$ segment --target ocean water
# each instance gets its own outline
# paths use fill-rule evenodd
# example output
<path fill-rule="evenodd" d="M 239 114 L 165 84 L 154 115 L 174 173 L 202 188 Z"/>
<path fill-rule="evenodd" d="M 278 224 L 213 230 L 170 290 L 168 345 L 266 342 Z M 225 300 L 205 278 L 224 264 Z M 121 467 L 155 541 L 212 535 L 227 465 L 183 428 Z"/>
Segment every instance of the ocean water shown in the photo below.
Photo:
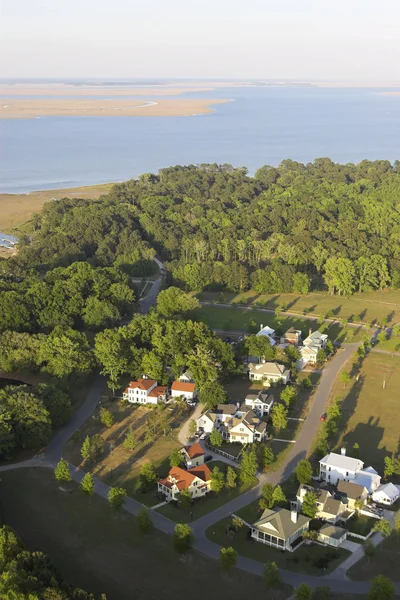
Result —
<path fill-rule="evenodd" d="M 248 87 L 244 88 L 224 88 L 185 97 L 227 98 L 235 101 L 216 106 L 216 113 L 184 117 L 42 117 L 38 119 L 0 120 L 0 192 L 15 193 L 124 180 L 174 164 L 196 164 L 204 162 L 230 163 L 236 166 L 247 166 L 251 173 L 264 164 L 277 165 L 285 158 L 307 162 L 319 157 L 329 157 L 338 162 L 358 162 L 364 159 L 400 159 L 400 96 L 384 96 L 379 89 L 351 89 L 300 87 Z"/>

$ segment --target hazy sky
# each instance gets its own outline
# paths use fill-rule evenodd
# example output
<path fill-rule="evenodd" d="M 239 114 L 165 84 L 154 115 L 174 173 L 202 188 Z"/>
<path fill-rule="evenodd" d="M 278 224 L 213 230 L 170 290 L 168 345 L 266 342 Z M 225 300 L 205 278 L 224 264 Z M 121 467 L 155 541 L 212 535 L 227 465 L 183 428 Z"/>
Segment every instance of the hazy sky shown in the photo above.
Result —
<path fill-rule="evenodd" d="M 0 77 L 173 77 L 332 79 L 373 80 L 400 80 L 400 0 L 202 0 L 198 2 L 194 0 L 0 0 Z"/>

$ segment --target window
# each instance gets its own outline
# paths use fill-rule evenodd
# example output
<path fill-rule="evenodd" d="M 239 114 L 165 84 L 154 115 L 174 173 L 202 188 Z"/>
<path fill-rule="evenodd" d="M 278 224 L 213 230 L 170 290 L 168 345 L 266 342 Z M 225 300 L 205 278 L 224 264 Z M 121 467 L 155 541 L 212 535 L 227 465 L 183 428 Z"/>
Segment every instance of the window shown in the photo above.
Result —
<path fill-rule="evenodd" d="M 346 476 L 350 475 L 349 474 L 348 470 L 346 473 Z"/>
<path fill-rule="evenodd" d="M 244 428 L 242 427 L 241 426 L 239 430 L 242 432 L 244 431 Z"/>

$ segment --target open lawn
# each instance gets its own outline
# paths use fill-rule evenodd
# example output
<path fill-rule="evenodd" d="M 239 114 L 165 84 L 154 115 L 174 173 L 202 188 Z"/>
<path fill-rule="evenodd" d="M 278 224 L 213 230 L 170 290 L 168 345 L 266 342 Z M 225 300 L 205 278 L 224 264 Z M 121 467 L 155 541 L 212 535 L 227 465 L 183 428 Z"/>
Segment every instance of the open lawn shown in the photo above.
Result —
<path fill-rule="evenodd" d="M 327 333 L 332 342 L 344 342 L 361 341 L 367 332 L 361 326 L 352 328 L 343 326 L 338 322 L 330 324 L 326 323 L 319 325 L 317 319 L 313 320 L 296 317 L 286 316 L 282 314 L 278 317 L 274 314 L 260 311 L 255 308 L 251 309 L 244 307 L 221 307 L 217 306 L 203 306 L 191 312 L 192 318 L 206 323 L 210 328 L 223 330 L 228 332 L 232 330 L 241 330 L 247 333 L 255 333 L 259 330 L 261 325 L 265 326 L 267 325 L 275 329 L 278 335 L 282 334 L 291 327 L 295 327 L 303 332 L 303 337 L 307 337 L 311 328 L 313 332 L 318 329 L 323 332 Z"/>
<path fill-rule="evenodd" d="M 350 554 L 347 550 L 328 548 L 316 544 L 308 545 L 304 544 L 293 553 L 279 550 L 253 540 L 249 536 L 249 529 L 244 525 L 233 535 L 227 531 L 227 526 L 232 522 L 231 518 L 226 518 L 211 526 L 207 529 L 206 534 L 209 539 L 218 544 L 225 547 L 232 546 L 242 555 L 261 562 L 275 561 L 279 567 L 288 570 L 314 575 L 325 575 L 337 567 Z M 329 561 L 326 569 L 317 567 L 317 561 L 324 558 Z"/>
<path fill-rule="evenodd" d="M 337 377 L 332 390 L 331 398 L 339 397 L 343 398 L 342 411 L 342 417 L 339 426 L 340 434 L 333 445 L 338 449 L 344 442 L 348 449 L 348 455 L 352 454 L 352 446 L 357 442 L 360 447 L 359 454 L 366 466 L 371 465 L 383 475 L 384 457 L 398 451 L 400 440 L 400 412 L 399 408 L 400 370 L 400 358 L 371 352 L 364 359 L 359 370 L 355 369 L 349 361 L 345 367 L 353 377 L 347 386 Z"/>
<path fill-rule="evenodd" d="M 108 401 L 101 404 L 114 414 L 115 421 L 113 426 L 109 428 L 104 427 L 99 420 L 98 411 L 86 422 L 79 435 L 70 440 L 64 450 L 64 456 L 74 465 L 81 466 L 111 486 L 123 486 L 127 491 L 128 495 L 134 497 L 144 504 L 151 506 L 157 503 L 156 488 L 146 494 L 137 492 L 138 475 L 142 464 L 146 462 L 151 462 L 158 473 L 163 476 L 169 469 L 169 456 L 173 449 L 180 446 L 176 436 L 183 421 L 188 418 L 190 412 L 180 412 L 176 404 L 170 412 L 166 406 L 163 410 L 167 420 L 167 424 L 171 429 L 167 435 L 156 435 L 151 441 L 145 441 L 145 435 L 148 428 L 147 421 L 152 411 L 161 409 Z M 80 452 L 82 442 L 86 435 L 91 436 L 98 433 L 103 437 L 105 444 L 105 451 L 103 456 L 93 464 L 83 462 Z M 134 451 L 127 450 L 122 445 L 126 435 L 131 427 L 138 444 Z"/>
<path fill-rule="evenodd" d="M 368 323 L 375 321 L 381 322 L 385 317 L 389 324 L 400 321 L 400 290 L 385 289 L 387 290 L 374 291 L 355 294 L 349 297 L 332 296 L 325 292 L 313 292 L 304 296 L 296 294 L 261 294 L 251 291 L 240 294 L 215 292 L 203 292 L 198 295 L 199 299 L 207 302 L 228 303 L 245 303 L 251 305 L 257 304 L 274 310 L 278 307 L 286 305 L 288 311 L 302 314 L 305 309 L 311 315 L 317 316 L 322 313 L 325 317 L 331 309 L 338 319 L 345 318 L 349 320 L 360 316 L 361 322 Z"/>
<path fill-rule="evenodd" d="M 376 524 L 377 520 L 373 518 L 366 515 L 360 515 L 355 516 L 351 518 L 345 523 L 344 527 L 349 530 L 349 532 L 355 533 L 363 536 L 367 536 L 370 532 L 374 525 Z"/>
<path fill-rule="evenodd" d="M 157 600 L 161 598 L 177 600 L 187 600 L 189 589 L 191 600 L 203 600 L 205 592 L 209 600 L 220 600 L 224 598 L 239 600 L 248 597 L 249 588 L 254 597 L 266 598 L 267 590 L 263 579 L 235 569 L 223 575 L 218 563 L 193 552 L 180 557 L 173 551 L 171 539 L 157 530 L 152 530 L 146 537 L 139 534 L 134 517 L 124 512 L 116 518 L 109 508 L 106 501 L 96 496 L 89 500 L 80 493 L 74 483 L 68 484 L 69 494 L 59 489 L 50 470 L 40 469 L 22 469 L 2 474 L 2 487 L 1 492 L 4 521 L 16 530 L 30 549 L 39 549 L 47 553 L 61 574 L 69 583 L 89 590 L 99 595 L 104 592 L 109 600 Z M 273 595 L 276 600 L 283 600 L 291 595 L 289 585 Z"/>
<path fill-rule="evenodd" d="M 394 533 L 380 544 L 372 558 L 363 557 L 360 561 L 349 570 L 347 574 L 351 579 L 360 580 L 369 580 L 374 577 L 381 574 L 395 581 L 399 581 L 400 549 L 400 536 Z"/>
<path fill-rule="evenodd" d="M 188 510 L 183 509 L 174 503 L 170 503 L 156 510 L 176 522 L 184 522 L 189 523 L 216 509 L 225 504 L 234 498 L 246 492 L 257 484 L 258 480 L 254 478 L 253 482 L 246 484 L 241 484 L 237 478 L 237 487 L 231 490 L 225 488 L 219 493 L 210 492 L 203 498 L 196 500 Z M 214 467 L 218 467 L 222 472 L 226 473 L 228 465 L 220 461 L 211 461 L 208 465 L 211 471 Z"/>
<path fill-rule="evenodd" d="M 0 231 L 7 232 L 18 232 L 17 228 L 31 219 L 33 213 L 38 212 L 42 207 L 44 203 L 54 199 L 71 198 L 81 198 L 98 199 L 100 195 L 108 193 L 114 184 L 101 184 L 103 185 L 82 186 L 82 187 L 31 192 L 27 194 L 0 194 Z M 20 231 L 27 231 L 26 227 L 22 227 Z M 26 225 L 29 231 L 29 222 Z"/>

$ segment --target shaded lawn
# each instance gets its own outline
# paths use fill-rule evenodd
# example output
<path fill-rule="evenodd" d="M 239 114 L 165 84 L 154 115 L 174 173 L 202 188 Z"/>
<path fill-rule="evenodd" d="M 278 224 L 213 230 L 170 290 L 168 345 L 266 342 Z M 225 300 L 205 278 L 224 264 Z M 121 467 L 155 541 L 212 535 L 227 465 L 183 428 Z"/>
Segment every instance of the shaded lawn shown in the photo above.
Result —
<path fill-rule="evenodd" d="M 251 483 L 241 484 L 237 478 L 237 487 L 231 490 L 225 488 L 219 493 L 210 492 L 206 496 L 195 501 L 189 509 L 184 509 L 178 506 L 174 503 L 170 503 L 156 510 L 176 522 L 183 522 L 188 523 L 201 517 L 225 504 L 234 498 L 246 492 L 257 484 L 259 480 L 255 479 Z M 226 473 L 228 465 L 221 461 L 211 461 L 208 465 L 211 471 L 216 465 L 222 472 Z"/>
<path fill-rule="evenodd" d="M 400 536 L 393 533 L 379 545 L 375 553 L 371 559 L 364 557 L 349 570 L 347 574 L 351 579 L 358 580 L 369 580 L 374 577 L 381 574 L 389 578 L 393 581 L 399 581 L 400 551 Z"/>
<path fill-rule="evenodd" d="M 383 342 L 379 342 L 381 341 L 377 340 L 374 347 L 378 349 L 387 350 L 393 352 L 400 352 L 400 337 L 395 337 L 393 336 Z"/>
<path fill-rule="evenodd" d="M 289 311 L 302 313 L 305 309 L 312 315 L 318 316 L 320 314 L 326 315 L 330 309 L 334 312 L 335 317 L 350 319 L 356 316 L 361 317 L 362 322 L 366 323 L 387 318 L 389 324 L 400 321 L 400 290 L 387 289 L 376 291 L 358 293 L 348 297 L 333 296 L 325 292 L 313 292 L 307 295 L 289 294 L 259 294 L 251 290 L 242 294 L 214 292 L 203 292 L 198 295 L 199 299 L 208 302 L 229 303 L 234 302 L 252 305 L 259 303 L 266 308 L 274 310 L 282 305 L 286 305 Z"/>
<path fill-rule="evenodd" d="M 235 569 L 228 574 L 222 574 L 218 563 L 194 552 L 179 557 L 173 550 L 171 539 L 157 530 L 153 530 L 146 536 L 139 535 L 134 517 L 124 512 L 117 517 L 113 515 L 106 501 L 96 495 L 90 500 L 81 494 L 74 483 L 68 484 L 71 494 L 60 491 L 49 469 L 22 469 L 2 474 L 2 492 L 3 511 L 6 522 L 21 536 L 30 549 L 37 549 L 46 552 L 62 575 L 70 584 L 84 588 L 96 594 L 106 593 L 109 600 L 155 600 L 161 599 L 187 600 L 189 588 L 191 600 L 203 600 L 206 588 L 208 600 L 219 600 L 223 597 L 239 600 L 247 597 L 249 588 L 258 597 L 264 597 L 267 591 L 263 579 Z M 286 586 L 276 596 L 277 600 L 283 600 L 290 595 L 290 587 Z"/>
<path fill-rule="evenodd" d="M 103 402 L 102 405 L 112 412 L 115 418 L 115 424 L 110 428 L 105 428 L 101 423 L 98 417 L 98 410 L 84 425 L 80 433 L 79 440 L 75 437 L 68 442 L 62 454 L 73 464 L 90 471 L 104 482 L 113 487 L 122 486 L 127 490 L 128 495 L 135 498 L 144 504 L 151 506 L 157 503 L 154 490 L 145 494 L 137 492 L 138 478 L 141 466 L 146 462 L 151 462 L 159 476 L 169 471 L 169 456 L 174 448 L 180 447 L 176 435 L 183 421 L 188 418 L 189 412 L 181 414 L 175 406 L 172 412 L 165 410 L 172 431 L 166 436 L 158 436 L 151 442 L 147 443 L 143 440 L 147 429 L 146 420 L 153 409 L 142 406 L 133 406 L 118 402 Z M 87 463 L 83 461 L 80 453 L 82 442 L 86 435 L 91 436 L 98 433 L 103 437 L 105 444 L 105 451 L 102 457 L 94 463 Z M 124 438 L 131 427 L 138 444 L 134 451 L 127 450 L 123 446 Z"/>
<path fill-rule="evenodd" d="M 206 531 L 207 537 L 212 541 L 222 546 L 227 547 L 232 546 L 242 555 L 261 562 L 275 561 L 279 567 L 287 570 L 320 576 L 325 575 L 335 569 L 350 553 L 348 550 L 327 548 L 316 544 L 308 545 L 303 545 L 293 553 L 277 549 L 250 539 L 249 534 L 249 529 L 245 525 L 239 529 L 233 537 L 226 532 L 226 527 L 232 522 L 231 518 L 226 518 L 211 526 Z M 331 557 L 328 567 L 325 569 L 316 567 L 314 562 L 324 557 Z"/>
<path fill-rule="evenodd" d="M 338 376 L 332 389 L 331 398 L 340 397 L 344 399 L 342 407 L 342 417 L 339 424 L 339 433 L 331 447 L 337 451 L 344 442 L 347 446 L 349 455 L 352 455 L 352 449 L 355 442 L 360 445 L 359 456 L 367 466 L 372 465 L 382 476 L 384 467 L 384 457 L 398 451 L 400 436 L 400 421 L 399 400 L 400 378 L 400 358 L 371 352 L 364 359 L 359 370 L 352 367 L 351 360 L 344 366 L 344 370 L 348 370 L 353 377 L 346 388 Z M 382 388 L 385 381 L 385 389 Z"/>
<path fill-rule="evenodd" d="M 351 518 L 345 523 L 344 527 L 349 530 L 349 532 L 355 533 L 363 536 L 367 536 L 371 530 L 373 526 L 377 523 L 377 520 L 373 518 L 366 515 L 360 515 Z"/>

